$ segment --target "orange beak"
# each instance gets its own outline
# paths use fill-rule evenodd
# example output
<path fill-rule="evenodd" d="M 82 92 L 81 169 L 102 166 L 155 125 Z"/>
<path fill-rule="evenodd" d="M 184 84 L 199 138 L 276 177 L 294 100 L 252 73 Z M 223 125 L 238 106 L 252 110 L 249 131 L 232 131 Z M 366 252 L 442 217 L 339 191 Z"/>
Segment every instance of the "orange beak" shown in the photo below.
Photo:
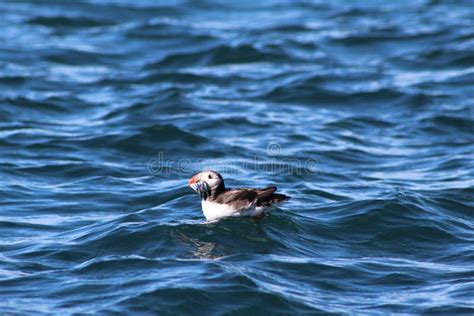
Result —
<path fill-rule="evenodd" d="M 198 175 L 200 174 L 197 174 L 193 176 L 188 182 L 188 186 L 192 186 L 191 185 L 196 183 L 198 180 Z"/>

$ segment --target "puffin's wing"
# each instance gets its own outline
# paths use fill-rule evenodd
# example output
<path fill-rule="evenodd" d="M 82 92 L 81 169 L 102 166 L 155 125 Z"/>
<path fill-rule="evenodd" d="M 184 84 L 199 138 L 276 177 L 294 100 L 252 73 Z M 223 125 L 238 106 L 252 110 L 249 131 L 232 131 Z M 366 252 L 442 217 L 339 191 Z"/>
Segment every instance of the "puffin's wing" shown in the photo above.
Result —
<path fill-rule="evenodd" d="M 259 203 L 265 201 L 270 198 L 277 189 L 276 187 L 266 187 L 268 188 L 258 189 L 256 190 L 257 194 L 257 203 Z"/>
<path fill-rule="evenodd" d="M 232 189 L 219 194 L 216 200 L 217 203 L 224 204 L 231 206 L 235 210 L 245 209 L 250 207 L 256 203 L 258 194 L 257 194 L 256 190 L 246 189 Z"/>
<path fill-rule="evenodd" d="M 257 190 L 258 195 L 257 202 L 257 206 L 261 206 L 266 207 L 270 206 L 274 203 L 276 203 L 284 201 L 289 199 L 290 197 L 283 194 L 281 194 L 273 193 L 278 189 L 275 187 L 268 187 L 266 188 Z"/>

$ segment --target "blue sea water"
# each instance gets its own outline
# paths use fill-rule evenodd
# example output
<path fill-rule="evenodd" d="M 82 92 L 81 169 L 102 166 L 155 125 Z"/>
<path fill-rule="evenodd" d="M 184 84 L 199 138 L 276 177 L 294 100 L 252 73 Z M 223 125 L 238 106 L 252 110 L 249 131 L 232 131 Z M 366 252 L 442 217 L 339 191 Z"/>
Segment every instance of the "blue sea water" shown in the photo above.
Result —
<path fill-rule="evenodd" d="M 2 0 L 0 10 L 0 314 L 318 314 L 474 314 L 474 2 L 468 1 L 413 0 L 409 1 L 214 1 L 92 0 L 86 1 Z M 195 172 L 209 168 L 221 171 L 228 187 L 259 187 L 274 185 L 293 198 L 260 222 L 239 218 L 205 224 L 198 197 L 185 184 Z"/>

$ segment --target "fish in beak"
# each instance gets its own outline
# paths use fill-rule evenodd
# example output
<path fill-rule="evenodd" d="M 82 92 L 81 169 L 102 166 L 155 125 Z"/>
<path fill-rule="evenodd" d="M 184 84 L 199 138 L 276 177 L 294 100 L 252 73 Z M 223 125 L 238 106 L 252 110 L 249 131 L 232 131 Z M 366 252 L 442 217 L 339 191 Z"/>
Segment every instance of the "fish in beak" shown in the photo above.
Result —
<path fill-rule="evenodd" d="M 199 173 L 195 175 L 188 181 L 188 186 L 192 188 L 195 192 L 199 194 L 201 198 L 202 199 L 206 198 L 209 194 L 209 189 L 210 191 L 209 185 L 205 182 L 200 180 L 200 173 Z"/>

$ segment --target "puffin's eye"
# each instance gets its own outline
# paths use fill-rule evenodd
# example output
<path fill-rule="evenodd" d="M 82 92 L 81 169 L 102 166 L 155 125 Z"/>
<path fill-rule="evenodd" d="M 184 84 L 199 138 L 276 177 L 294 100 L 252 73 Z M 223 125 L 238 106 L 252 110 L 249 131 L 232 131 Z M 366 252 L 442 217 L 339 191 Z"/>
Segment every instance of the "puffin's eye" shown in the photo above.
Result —
<path fill-rule="evenodd" d="M 212 179 L 212 177 L 209 173 L 208 178 L 208 179 Z"/>

